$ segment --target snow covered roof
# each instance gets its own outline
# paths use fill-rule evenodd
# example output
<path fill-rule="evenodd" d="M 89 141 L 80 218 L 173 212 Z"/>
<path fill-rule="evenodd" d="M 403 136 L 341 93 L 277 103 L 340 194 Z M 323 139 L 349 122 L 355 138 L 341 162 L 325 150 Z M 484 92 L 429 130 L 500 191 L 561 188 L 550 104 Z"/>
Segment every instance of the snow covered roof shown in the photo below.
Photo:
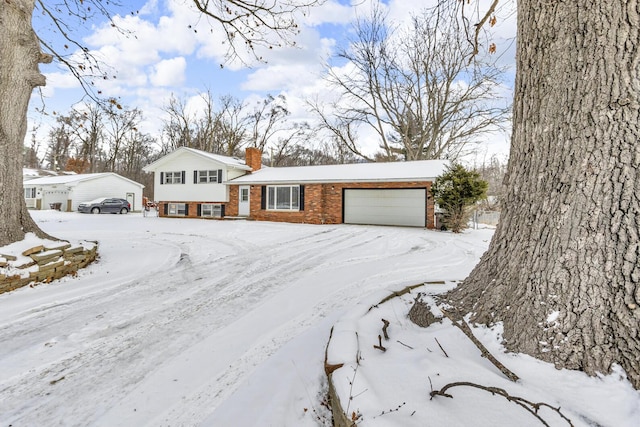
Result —
<path fill-rule="evenodd" d="M 445 160 L 424 160 L 418 161 L 383 163 L 366 163 L 311 166 L 263 168 L 257 171 L 226 182 L 228 184 L 253 184 L 276 183 L 319 183 L 342 182 L 397 182 L 420 181 L 430 181 L 442 174 L 450 163 Z"/>
<path fill-rule="evenodd" d="M 67 171 L 58 172 L 50 170 L 39 169 L 27 168 L 23 168 L 23 181 L 32 180 L 37 178 L 44 177 L 63 175 L 75 175 L 75 172 Z"/>
<path fill-rule="evenodd" d="M 225 156 L 211 153 L 187 147 L 179 147 L 179 148 L 148 165 L 142 168 L 146 172 L 153 172 L 172 158 L 186 152 L 211 160 L 218 162 L 230 167 L 250 171 L 251 167 L 247 166 L 244 160 L 233 157 Z"/>
<path fill-rule="evenodd" d="M 41 185 L 63 184 L 72 186 L 80 182 L 82 182 L 108 176 L 114 176 L 140 186 L 144 187 L 143 185 L 127 178 L 112 172 L 107 172 L 103 173 L 83 174 L 64 175 L 52 176 L 33 179 L 24 182 L 24 185 L 34 186 Z"/>

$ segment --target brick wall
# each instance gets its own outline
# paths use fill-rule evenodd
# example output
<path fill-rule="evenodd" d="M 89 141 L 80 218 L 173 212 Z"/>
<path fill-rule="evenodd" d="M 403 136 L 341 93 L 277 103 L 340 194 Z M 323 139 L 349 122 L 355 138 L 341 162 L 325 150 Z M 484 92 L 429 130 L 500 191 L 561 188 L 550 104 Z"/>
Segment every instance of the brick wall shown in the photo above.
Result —
<path fill-rule="evenodd" d="M 245 164 L 252 168 L 252 172 L 261 169 L 262 157 L 262 152 L 258 148 L 252 147 L 247 147 L 245 150 Z"/>
<path fill-rule="evenodd" d="M 270 211 L 261 209 L 261 185 L 252 185 L 250 191 L 251 219 L 267 221 L 321 224 L 338 224 L 343 222 L 343 189 L 377 189 L 426 188 L 428 197 L 426 201 L 427 219 L 426 228 L 435 228 L 434 219 L 434 207 L 433 200 L 430 194 L 431 182 L 427 181 L 417 181 L 415 182 L 351 183 L 313 184 L 305 184 L 304 211 L 285 212 L 279 211 Z M 233 211 L 233 205 L 235 205 L 235 211 L 237 215 L 237 208 L 238 186 L 230 186 L 229 216 Z"/>
<path fill-rule="evenodd" d="M 234 202 L 227 203 L 225 207 L 225 216 L 238 216 L 238 210 L 239 190 L 239 186 L 235 185 L 231 185 L 233 186 L 229 186 L 229 200 Z"/>

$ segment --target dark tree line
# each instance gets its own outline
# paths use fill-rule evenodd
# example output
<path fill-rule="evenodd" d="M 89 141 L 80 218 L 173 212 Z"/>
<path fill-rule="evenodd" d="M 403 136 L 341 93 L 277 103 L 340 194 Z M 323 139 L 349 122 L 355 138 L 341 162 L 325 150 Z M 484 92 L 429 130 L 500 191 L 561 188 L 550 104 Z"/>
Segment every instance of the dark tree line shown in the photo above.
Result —
<path fill-rule="evenodd" d="M 172 97 L 163 108 L 166 114 L 158 137 L 140 130 L 144 115 L 140 109 L 125 107 L 112 103 L 105 107 L 96 103 L 84 103 L 64 114 L 58 115 L 45 141 L 37 139 L 35 129 L 31 144 L 24 146 L 23 167 L 82 173 L 114 172 L 143 184 L 150 189 L 153 185 L 152 178 L 141 171 L 143 167 L 177 148 L 184 146 L 221 155 L 243 157 L 245 147 L 256 147 L 264 151 L 263 161 L 270 166 L 294 166 L 358 162 L 356 156 L 333 140 L 323 141 L 318 139 L 317 131 L 307 123 L 292 121 L 284 96 L 268 96 L 258 102 L 250 104 L 228 95 L 215 99 L 209 90 L 192 107 L 187 100 Z"/>
<path fill-rule="evenodd" d="M 46 141 L 38 141 L 34 136 L 31 146 L 25 147 L 23 167 L 42 168 L 57 171 L 70 171 L 81 173 L 113 172 L 147 185 L 149 180 L 142 171 L 142 167 L 157 158 L 156 139 L 148 133 L 141 132 L 139 127 L 143 119 L 143 114 L 139 109 L 119 108 L 113 105 L 106 109 L 96 104 L 85 103 L 77 107 L 66 114 L 58 115 L 54 126 L 50 129 Z"/>

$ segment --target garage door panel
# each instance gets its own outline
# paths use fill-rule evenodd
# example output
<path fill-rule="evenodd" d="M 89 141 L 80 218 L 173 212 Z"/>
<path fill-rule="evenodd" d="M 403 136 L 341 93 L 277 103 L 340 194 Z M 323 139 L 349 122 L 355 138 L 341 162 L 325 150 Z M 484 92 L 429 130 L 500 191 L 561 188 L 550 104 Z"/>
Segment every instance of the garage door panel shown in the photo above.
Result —
<path fill-rule="evenodd" d="M 354 224 L 392 225 L 413 226 L 424 227 L 426 220 L 426 189 L 346 189 L 344 195 L 344 222 Z"/>

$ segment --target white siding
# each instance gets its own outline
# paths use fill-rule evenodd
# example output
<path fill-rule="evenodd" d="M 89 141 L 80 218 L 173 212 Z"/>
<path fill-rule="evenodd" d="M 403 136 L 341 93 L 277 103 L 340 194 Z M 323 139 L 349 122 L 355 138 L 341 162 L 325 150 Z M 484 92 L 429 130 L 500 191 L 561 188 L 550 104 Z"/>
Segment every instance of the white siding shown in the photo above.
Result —
<path fill-rule="evenodd" d="M 389 225 L 426 227 L 426 189 L 346 189 L 344 196 L 344 223 L 359 224 Z"/>
<path fill-rule="evenodd" d="M 231 180 L 244 175 L 248 173 L 246 170 L 238 169 L 229 169 L 227 172 L 226 176 L 223 177 L 225 181 Z"/>
<path fill-rule="evenodd" d="M 109 175 L 76 183 L 71 192 L 70 197 L 72 201 L 72 209 L 75 211 L 81 202 L 88 201 L 101 197 L 114 197 L 127 199 L 127 193 L 134 193 L 134 202 L 132 208 L 133 211 L 140 211 L 142 204 L 142 186 L 131 182 L 117 175 Z"/>
<path fill-rule="evenodd" d="M 225 202 L 229 200 L 228 190 L 227 186 L 219 183 L 193 184 L 194 171 L 203 170 L 214 170 L 223 169 L 222 181 L 225 181 L 233 177 L 241 175 L 247 172 L 237 169 L 229 169 L 222 163 L 209 159 L 204 158 L 187 152 L 182 152 L 170 160 L 154 171 L 154 200 L 159 201 L 200 201 Z M 181 184 L 162 184 L 160 180 L 163 173 L 170 172 L 180 172 L 185 171 L 185 183 Z"/>

